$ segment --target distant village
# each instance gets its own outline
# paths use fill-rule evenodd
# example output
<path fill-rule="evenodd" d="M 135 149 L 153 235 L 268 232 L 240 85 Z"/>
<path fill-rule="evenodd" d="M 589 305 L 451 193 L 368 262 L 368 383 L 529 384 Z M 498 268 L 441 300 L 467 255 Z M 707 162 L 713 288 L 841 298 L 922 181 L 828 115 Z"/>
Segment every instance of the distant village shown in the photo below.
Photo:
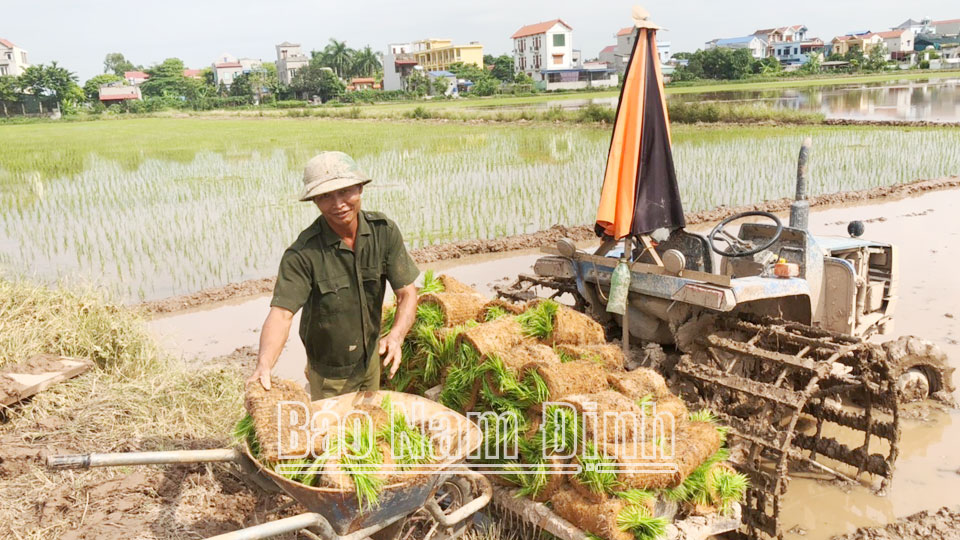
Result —
<path fill-rule="evenodd" d="M 754 60 L 775 59 L 779 68 L 787 72 L 800 69 L 809 62 L 816 62 L 819 70 L 841 70 L 851 65 L 851 53 L 882 58 L 888 68 L 908 69 L 922 63 L 925 69 L 960 68 L 960 19 L 936 20 L 925 18 L 919 21 L 911 19 L 883 31 L 855 31 L 827 40 L 810 36 L 810 29 L 802 24 L 757 30 L 748 35 L 712 39 L 704 44 L 704 52 L 716 49 L 745 50 Z M 512 74 L 530 85 L 531 92 L 615 87 L 629 62 L 635 33 L 631 26 L 610 33 L 612 43 L 586 58 L 581 49 L 575 47 L 574 28 L 564 20 L 554 19 L 522 26 L 509 36 L 511 54 L 500 57 L 512 58 Z M 344 92 L 364 91 L 407 92 L 413 80 L 426 80 L 431 93 L 454 97 L 469 92 L 477 82 L 454 72 L 456 67 L 468 66 L 489 72 L 495 68 L 480 42 L 455 43 L 452 39 L 428 38 L 415 41 L 387 44 L 383 53 L 372 53 L 378 66 L 365 76 L 346 76 L 345 72 L 325 67 L 342 83 Z M 182 70 L 182 77 L 206 81 L 227 94 L 237 80 L 266 70 L 267 63 L 281 88 L 293 86 L 298 72 L 310 65 L 318 51 L 306 54 L 300 43 L 283 42 L 275 46 L 275 59 L 265 63 L 262 59 L 220 54 L 207 68 Z M 142 99 L 141 85 L 150 79 L 149 69 L 130 69 L 122 72 L 122 80 L 112 80 L 100 85 L 99 100 L 105 104 Z M 20 77 L 30 65 L 27 49 L 0 37 L 0 76 Z M 665 82 L 689 63 L 690 53 L 672 54 L 670 42 L 660 38 L 656 43 Z M 256 102 L 267 89 L 257 87 L 254 98 Z M 515 82 L 501 77 L 499 84 Z"/>

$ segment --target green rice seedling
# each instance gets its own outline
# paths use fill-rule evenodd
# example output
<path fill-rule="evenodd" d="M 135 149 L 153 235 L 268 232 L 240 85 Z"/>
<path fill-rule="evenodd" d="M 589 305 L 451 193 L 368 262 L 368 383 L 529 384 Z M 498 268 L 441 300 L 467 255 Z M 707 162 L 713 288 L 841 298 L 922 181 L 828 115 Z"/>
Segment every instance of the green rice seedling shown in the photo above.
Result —
<path fill-rule="evenodd" d="M 733 510 L 733 503 L 742 501 L 744 497 L 746 490 L 749 486 L 749 480 L 746 475 L 732 471 L 724 467 L 720 467 L 713 470 L 708 479 L 708 488 L 716 500 L 714 501 L 718 506 L 718 510 L 721 515 L 730 515 Z"/>
<path fill-rule="evenodd" d="M 440 306 L 429 303 L 426 303 L 417 305 L 415 326 L 433 329 L 442 327 L 445 321 L 445 317 Z"/>
<path fill-rule="evenodd" d="M 442 282 L 435 274 L 434 270 L 427 270 L 424 274 L 424 282 L 422 286 L 417 293 L 421 295 L 426 294 L 444 292 L 444 287 Z"/>
<path fill-rule="evenodd" d="M 383 455 L 377 444 L 377 435 L 369 421 L 359 423 L 347 429 L 345 434 L 335 446 L 339 450 L 340 462 L 345 472 L 349 473 L 354 482 L 358 501 L 361 511 L 365 508 L 373 508 L 379 504 L 379 495 L 383 483 L 382 479 L 375 476 L 383 462 Z"/>
<path fill-rule="evenodd" d="M 642 410 L 644 415 L 650 414 L 650 409 L 653 405 L 653 394 L 647 394 L 637 399 L 635 403 Z"/>
<path fill-rule="evenodd" d="M 608 470 L 615 465 L 607 456 L 601 454 L 591 440 L 584 444 L 584 452 L 576 457 L 583 469 L 574 477 L 594 493 L 603 494 L 612 494 L 622 487 L 614 472 Z"/>
<path fill-rule="evenodd" d="M 256 433 L 254 421 L 251 415 L 247 414 L 237 423 L 231 433 L 234 444 L 238 445 L 246 442 L 252 456 L 256 459 L 260 460 L 261 448 Z"/>
<path fill-rule="evenodd" d="M 656 501 L 656 496 L 652 493 L 648 491 L 639 489 L 631 489 L 617 492 L 614 495 L 629 502 L 634 505 L 639 505 L 646 506 Z"/>
<path fill-rule="evenodd" d="M 570 362 L 576 360 L 576 357 L 570 354 L 564 350 L 560 350 L 554 347 L 554 352 L 559 358 L 562 363 Z"/>
<path fill-rule="evenodd" d="M 524 334 L 529 337 L 533 337 L 539 339 L 547 339 L 553 331 L 554 317 L 559 307 L 557 303 L 551 300 L 543 300 L 517 316 L 517 320 L 523 329 Z"/>
<path fill-rule="evenodd" d="M 380 428 L 379 437 L 390 445 L 394 457 L 401 470 L 409 470 L 411 465 L 415 465 L 432 462 L 434 458 L 433 446 L 430 438 L 421 431 L 417 426 L 411 425 L 402 410 L 393 406 L 389 396 L 385 396 L 380 407 L 387 413 L 389 422 Z"/>
<path fill-rule="evenodd" d="M 538 433 L 542 433 L 544 440 L 543 445 L 546 452 L 566 454 L 577 448 L 578 444 L 583 438 L 583 429 L 581 419 L 575 411 L 567 407 L 553 405 L 547 407 L 544 422 Z"/>
<path fill-rule="evenodd" d="M 501 306 L 493 305 L 495 306 L 488 307 L 484 315 L 484 321 L 489 322 L 500 318 L 506 316 L 510 314 L 506 309 Z"/>
<path fill-rule="evenodd" d="M 666 519 L 662 517 L 655 517 L 650 514 L 649 509 L 644 506 L 638 505 L 630 505 L 623 509 L 617 516 L 617 525 L 621 530 L 632 532 L 637 540 L 654 540 L 665 536 L 668 523 Z"/>
<path fill-rule="evenodd" d="M 730 427 L 720 424 L 719 419 L 713 411 L 709 409 L 700 409 L 702 410 L 694 411 L 689 413 L 689 421 L 694 422 L 708 422 L 713 424 L 716 428 L 720 437 L 721 443 L 725 444 L 729 428 Z"/>
<path fill-rule="evenodd" d="M 542 403 L 549 400 L 549 389 L 546 383 L 542 377 L 538 372 L 531 370 L 524 375 L 523 383 L 526 387 L 530 396 L 529 399 L 530 404 Z"/>
<path fill-rule="evenodd" d="M 676 502 L 689 502 L 704 505 L 712 504 L 708 488 L 708 473 L 713 466 L 729 458 L 729 449 L 721 448 L 702 463 L 677 487 L 665 489 L 664 493 L 667 498 Z"/>
<path fill-rule="evenodd" d="M 443 362 L 448 366 L 446 378 L 439 397 L 440 403 L 452 409 L 465 412 L 464 408 L 475 384 L 485 371 L 479 360 L 476 350 L 466 344 L 457 344 L 457 339 L 452 339 L 449 354 L 452 360 Z"/>

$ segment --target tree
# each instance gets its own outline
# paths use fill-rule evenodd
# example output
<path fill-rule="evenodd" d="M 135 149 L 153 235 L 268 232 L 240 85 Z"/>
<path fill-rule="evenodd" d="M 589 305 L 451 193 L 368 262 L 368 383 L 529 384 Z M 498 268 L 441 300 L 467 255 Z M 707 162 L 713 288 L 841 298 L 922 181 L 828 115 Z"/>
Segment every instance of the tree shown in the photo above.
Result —
<path fill-rule="evenodd" d="M 498 89 L 500 85 L 500 81 L 492 77 L 484 77 L 474 81 L 474 85 L 470 88 L 469 93 L 480 96 L 489 96 L 495 93 Z"/>
<path fill-rule="evenodd" d="M 444 77 L 437 77 L 432 83 L 432 88 L 433 94 L 441 96 L 445 95 L 449 87 L 449 81 Z"/>
<path fill-rule="evenodd" d="M 351 62 L 354 51 L 347 46 L 345 41 L 338 41 L 332 38 L 329 43 L 319 55 L 324 66 L 333 69 L 337 76 L 343 78 L 349 76 L 349 72 L 351 67 Z"/>
<path fill-rule="evenodd" d="M 511 82 L 514 77 L 514 61 L 512 57 L 507 55 L 501 55 L 494 60 L 493 64 L 492 76 L 504 82 Z"/>
<path fill-rule="evenodd" d="M 415 96 L 422 97 L 429 93 L 430 83 L 428 76 L 421 70 L 417 69 L 412 72 L 406 79 L 406 90 Z"/>
<path fill-rule="evenodd" d="M 83 87 L 83 91 L 88 102 L 96 103 L 99 99 L 99 91 L 100 87 L 112 83 L 123 82 L 124 80 L 121 76 L 110 73 L 97 75 L 86 81 Z"/>
<path fill-rule="evenodd" d="M 484 65 L 488 66 L 496 64 L 495 63 L 497 58 L 490 54 L 485 54 L 483 57 L 483 61 Z"/>
<path fill-rule="evenodd" d="M 878 71 L 885 69 L 887 61 L 886 59 L 887 51 L 885 44 L 878 44 L 871 48 L 864 63 L 864 67 L 869 70 Z"/>
<path fill-rule="evenodd" d="M 381 69 L 381 63 L 376 52 L 375 53 L 368 44 L 364 49 L 355 52 L 352 57 L 351 75 L 355 76 L 372 77 Z"/>
<path fill-rule="evenodd" d="M 41 114 L 43 110 L 41 97 L 46 96 L 53 99 L 63 112 L 68 112 L 73 106 L 84 98 L 83 92 L 78 85 L 76 75 L 64 68 L 59 66 L 55 60 L 48 66 L 41 64 L 28 67 L 20 77 L 19 82 L 21 88 L 30 90 L 32 94 L 38 98 Z"/>
<path fill-rule="evenodd" d="M 8 116 L 7 105 L 8 102 L 13 103 L 19 101 L 20 94 L 20 90 L 17 78 L 10 75 L 0 75 L 0 104 L 2 104 L 3 112 L 4 116 Z"/>
<path fill-rule="evenodd" d="M 254 88 L 252 79 L 253 77 L 253 72 L 248 73 L 243 73 L 234 77 L 234 78 L 229 89 L 229 95 L 237 97 L 251 96 L 254 95 Z"/>
<path fill-rule="evenodd" d="M 811 52 L 807 54 L 807 60 L 801 67 L 799 71 L 804 74 L 815 74 L 820 72 L 821 66 L 821 61 L 822 57 L 820 53 L 816 52 Z"/>
<path fill-rule="evenodd" d="M 187 78 L 183 76 L 184 64 L 179 58 L 168 58 L 161 63 L 145 70 L 150 77 L 140 85 L 143 95 L 149 97 L 165 97 L 186 98 L 189 91 L 189 83 Z"/>
<path fill-rule="evenodd" d="M 137 71 L 143 69 L 139 66 L 136 66 L 131 62 L 126 59 L 122 53 L 108 53 L 105 58 L 104 63 L 104 73 L 112 73 L 115 75 L 122 77 L 126 71 Z"/>
<path fill-rule="evenodd" d="M 317 96 L 324 102 L 344 94 L 345 86 L 329 67 L 319 65 L 320 61 L 311 61 L 309 65 L 297 71 L 291 83 L 291 89 L 298 93 L 307 97 Z"/>

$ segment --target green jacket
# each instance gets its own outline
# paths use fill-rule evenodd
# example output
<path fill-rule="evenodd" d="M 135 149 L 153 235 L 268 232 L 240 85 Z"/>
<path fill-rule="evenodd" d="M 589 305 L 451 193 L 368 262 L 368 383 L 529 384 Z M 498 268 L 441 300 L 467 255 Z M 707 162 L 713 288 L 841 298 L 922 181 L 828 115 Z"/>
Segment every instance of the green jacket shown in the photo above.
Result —
<path fill-rule="evenodd" d="M 271 306 L 277 306 L 295 313 L 302 307 L 300 333 L 311 367 L 324 377 L 339 379 L 348 377 L 358 363 L 377 360 L 381 316 L 386 281 L 396 290 L 411 284 L 419 276 L 419 271 L 406 249 L 398 226 L 379 212 L 361 211 L 359 215 L 358 232 L 354 251 L 347 247 L 322 216 L 301 233 L 298 238 L 284 253 L 281 260 Z"/>

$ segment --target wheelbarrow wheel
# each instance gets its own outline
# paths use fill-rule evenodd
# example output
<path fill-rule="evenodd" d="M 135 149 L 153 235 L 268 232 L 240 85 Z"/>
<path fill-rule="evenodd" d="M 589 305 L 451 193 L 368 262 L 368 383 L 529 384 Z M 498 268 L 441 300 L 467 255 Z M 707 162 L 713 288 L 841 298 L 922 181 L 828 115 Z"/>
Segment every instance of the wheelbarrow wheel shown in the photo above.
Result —
<path fill-rule="evenodd" d="M 452 531 L 445 531 L 425 508 L 421 508 L 407 517 L 371 536 L 372 540 L 445 540 L 458 537 L 466 531 L 463 525 Z M 469 484 L 462 477 L 456 476 L 439 485 L 434 499 L 441 508 L 447 513 L 461 507 L 471 492 Z M 469 527 L 469 519 L 464 523 Z"/>

